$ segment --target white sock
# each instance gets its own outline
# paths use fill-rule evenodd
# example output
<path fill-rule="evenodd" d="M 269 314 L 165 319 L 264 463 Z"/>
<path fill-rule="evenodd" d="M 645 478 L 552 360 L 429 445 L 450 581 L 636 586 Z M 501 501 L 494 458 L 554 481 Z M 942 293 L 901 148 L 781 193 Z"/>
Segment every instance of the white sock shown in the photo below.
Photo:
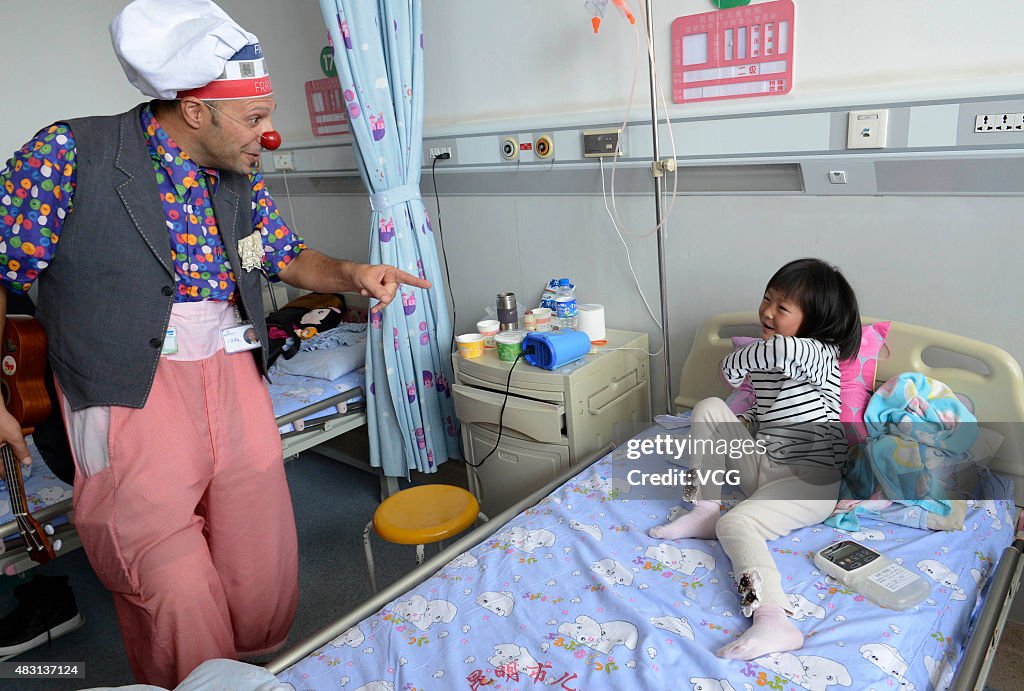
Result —
<path fill-rule="evenodd" d="M 785 609 L 776 605 L 762 605 L 754 611 L 752 625 L 741 637 L 718 650 L 716 655 L 723 658 L 738 660 L 750 660 L 770 653 L 796 650 L 802 647 L 804 640 L 803 634 L 789 619 Z"/>
<path fill-rule="evenodd" d="M 706 500 L 699 500 L 695 504 L 693 509 L 684 515 L 665 525 L 654 527 L 649 531 L 649 535 L 656 539 L 675 539 L 688 538 L 715 539 L 715 528 L 720 515 L 721 502 Z"/>

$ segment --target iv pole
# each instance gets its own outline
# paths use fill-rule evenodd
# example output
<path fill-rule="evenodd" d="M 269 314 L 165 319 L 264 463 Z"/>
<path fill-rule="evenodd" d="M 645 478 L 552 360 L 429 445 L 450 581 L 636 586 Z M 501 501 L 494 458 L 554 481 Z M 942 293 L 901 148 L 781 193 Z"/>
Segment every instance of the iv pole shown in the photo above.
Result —
<path fill-rule="evenodd" d="M 658 268 L 661 307 L 662 335 L 662 343 L 664 363 L 666 413 L 673 414 L 672 375 L 669 351 L 668 313 L 665 256 L 665 230 L 663 217 L 662 198 L 663 165 L 660 159 L 657 105 L 657 85 L 654 64 L 653 21 L 652 0 L 645 0 L 645 12 L 649 49 L 648 60 L 651 97 L 651 108 L 653 151 L 652 173 L 654 185 L 655 207 L 655 215 L 657 231 Z"/>

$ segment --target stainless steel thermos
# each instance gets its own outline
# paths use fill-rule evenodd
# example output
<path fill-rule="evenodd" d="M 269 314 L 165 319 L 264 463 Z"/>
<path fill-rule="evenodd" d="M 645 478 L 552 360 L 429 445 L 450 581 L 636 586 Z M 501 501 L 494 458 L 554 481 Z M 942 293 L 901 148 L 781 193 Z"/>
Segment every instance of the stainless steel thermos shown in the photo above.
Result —
<path fill-rule="evenodd" d="M 515 330 L 519 328 L 516 299 L 514 293 L 510 292 L 506 292 L 497 294 L 496 305 L 500 331 Z"/>

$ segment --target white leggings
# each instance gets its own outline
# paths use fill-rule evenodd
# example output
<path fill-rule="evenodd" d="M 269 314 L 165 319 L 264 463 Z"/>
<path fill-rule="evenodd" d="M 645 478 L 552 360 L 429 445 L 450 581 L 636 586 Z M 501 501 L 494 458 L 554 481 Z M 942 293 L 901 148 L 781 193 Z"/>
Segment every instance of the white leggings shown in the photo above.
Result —
<path fill-rule="evenodd" d="M 734 577 L 741 588 L 753 593 L 752 602 L 745 602 L 744 613 L 748 614 L 762 604 L 778 605 L 793 614 L 793 608 L 781 584 L 781 577 L 766 542 L 784 536 L 797 529 L 819 523 L 831 514 L 839 498 L 840 470 L 777 464 L 765 454 L 754 452 L 737 459 L 727 458 L 724 463 L 729 470 L 739 470 L 742 491 L 748 497 L 723 515 L 717 523 L 716 533 L 722 547 L 732 562 Z M 691 420 L 692 434 L 730 441 L 754 441 L 743 425 L 720 398 L 701 400 L 694 408 Z M 717 468 L 723 464 L 720 456 L 695 453 L 692 457 L 692 467 Z M 749 579 L 741 584 L 744 574 Z M 706 494 L 705 499 L 717 498 Z"/>

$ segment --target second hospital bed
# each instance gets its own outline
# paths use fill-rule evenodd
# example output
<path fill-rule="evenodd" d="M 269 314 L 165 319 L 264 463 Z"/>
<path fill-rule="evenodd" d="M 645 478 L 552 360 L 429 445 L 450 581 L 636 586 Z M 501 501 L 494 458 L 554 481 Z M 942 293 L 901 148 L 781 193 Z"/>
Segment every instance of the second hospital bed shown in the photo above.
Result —
<path fill-rule="evenodd" d="M 282 440 L 284 458 L 289 459 L 306 450 L 366 425 L 366 413 L 363 404 L 365 340 L 353 336 L 347 345 L 338 345 L 331 357 L 346 363 L 341 374 L 330 379 L 274 372 L 268 387 Z M 29 438 L 28 442 L 34 458 L 32 473 L 25 483 L 29 512 L 39 522 L 54 529 L 50 542 L 61 540 L 57 556 L 82 546 L 74 529 L 72 488 L 54 475 L 45 464 Z M 13 575 L 27 571 L 36 565 L 24 549 L 5 482 L 0 483 L 0 574 Z M 369 471 L 373 469 L 352 459 L 350 455 L 335 451 L 329 446 L 322 446 L 321 452 Z M 385 496 L 397 490 L 393 478 L 385 478 L 377 469 Z M 287 293 L 282 283 L 274 286 L 276 302 L 286 302 Z M 268 288 L 263 294 L 268 313 L 273 303 Z M 359 326 L 347 326 L 350 332 L 358 336 Z M 365 323 L 361 331 L 365 337 Z"/>
<path fill-rule="evenodd" d="M 727 558 L 716 541 L 651 539 L 646 532 L 680 509 L 679 502 L 646 495 L 645 488 L 628 486 L 613 468 L 623 448 L 569 472 L 463 538 L 416 571 L 273 662 L 268 668 L 293 689 L 520 689 L 549 687 L 572 690 L 618 688 L 671 689 L 747 689 L 762 687 L 796 690 L 981 688 L 1020 577 L 1022 540 L 1014 540 L 1018 514 L 1012 495 L 1024 489 L 1021 427 L 1024 422 L 1024 380 L 1018 363 L 997 347 L 937 331 L 893 322 L 878 364 L 876 386 L 903 371 L 921 371 L 972 398 L 979 420 L 1010 421 L 998 426 L 1005 440 L 986 475 L 987 500 L 970 501 L 962 530 L 933 531 L 865 517 L 854 536 L 927 577 L 932 593 L 925 602 L 903 613 L 882 609 L 816 571 L 811 557 L 817 550 L 851 535 L 823 524 L 805 528 L 770 543 L 806 642 L 802 649 L 741 663 L 717 658 L 713 651 L 742 633 L 749 625 L 740 612 Z M 713 372 L 731 345 L 725 331 L 754 321 L 752 314 L 716 316 L 701 330 L 683 372 L 678 403 L 688 407 L 701 398 L 725 393 Z M 981 364 L 982 373 L 959 366 L 930 367 L 922 355 L 929 348 L 955 353 Z M 695 368 L 711 367 L 712 376 L 692 376 Z M 636 438 L 649 438 L 666 430 L 654 427 Z M 904 523 L 914 507 L 898 507 Z"/>

